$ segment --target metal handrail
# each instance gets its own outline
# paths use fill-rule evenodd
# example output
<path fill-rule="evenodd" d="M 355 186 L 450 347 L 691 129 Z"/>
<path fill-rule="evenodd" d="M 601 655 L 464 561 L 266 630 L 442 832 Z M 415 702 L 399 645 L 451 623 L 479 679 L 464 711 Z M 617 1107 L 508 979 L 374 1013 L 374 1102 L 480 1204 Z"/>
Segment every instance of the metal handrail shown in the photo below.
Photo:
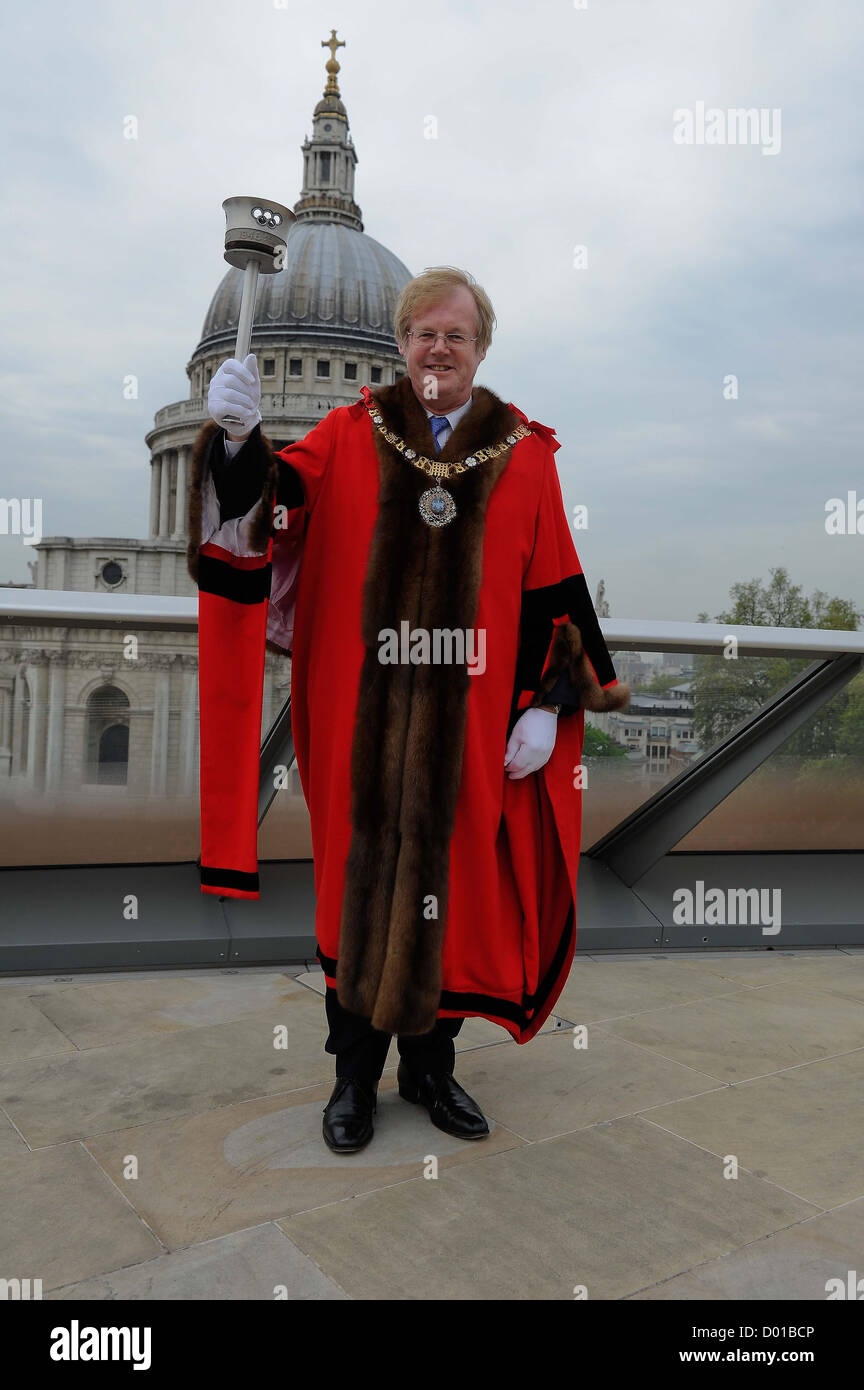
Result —
<path fill-rule="evenodd" d="M 730 635 L 737 639 L 739 654 L 819 658 L 853 654 L 864 655 L 864 632 L 835 629 L 802 629 L 687 622 L 604 618 L 599 621 L 609 649 L 619 651 L 695 652 L 720 653 Z M 96 593 L 61 590 L 0 588 L 0 622 L 24 623 L 39 621 L 60 625 L 89 626 L 110 623 L 176 630 L 197 628 L 198 596 L 183 597 L 124 593 Z"/>
<path fill-rule="evenodd" d="M 39 622 L 61 626 L 96 626 L 115 623 L 127 626 L 156 628 L 163 630 L 195 630 L 198 625 L 198 598 L 127 593 L 94 593 L 74 590 L 20 589 L 0 588 L 0 620 L 19 624 Z"/>

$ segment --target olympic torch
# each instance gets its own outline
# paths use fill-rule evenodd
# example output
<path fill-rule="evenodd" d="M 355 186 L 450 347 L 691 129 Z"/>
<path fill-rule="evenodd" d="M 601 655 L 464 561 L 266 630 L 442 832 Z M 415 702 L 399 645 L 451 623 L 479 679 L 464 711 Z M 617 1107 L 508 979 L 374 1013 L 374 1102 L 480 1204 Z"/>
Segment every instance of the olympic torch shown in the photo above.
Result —
<path fill-rule="evenodd" d="M 259 274 L 274 274 L 283 269 L 287 232 L 296 218 L 291 210 L 277 202 L 241 196 L 227 199 L 222 204 L 226 218 L 226 227 L 224 259 L 232 266 L 245 271 L 234 356 L 241 362 L 249 353 Z M 225 417 L 226 422 L 242 427 L 243 423 L 238 417 Z"/>

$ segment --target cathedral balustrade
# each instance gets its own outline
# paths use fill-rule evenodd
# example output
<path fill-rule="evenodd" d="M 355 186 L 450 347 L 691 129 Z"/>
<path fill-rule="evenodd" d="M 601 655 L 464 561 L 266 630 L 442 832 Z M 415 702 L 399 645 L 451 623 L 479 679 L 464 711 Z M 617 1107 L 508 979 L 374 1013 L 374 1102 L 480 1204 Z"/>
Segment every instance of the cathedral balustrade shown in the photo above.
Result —
<path fill-rule="evenodd" d="M 353 404 L 359 396 L 359 386 L 352 383 L 352 390 L 342 394 L 302 392 L 263 393 L 260 408 L 265 421 L 274 417 L 309 422 L 311 427 L 333 408 Z M 206 397 L 198 397 L 169 404 L 156 412 L 154 418 L 154 429 L 148 434 L 148 441 L 159 429 L 179 425 L 201 425 L 210 417 Z"/>

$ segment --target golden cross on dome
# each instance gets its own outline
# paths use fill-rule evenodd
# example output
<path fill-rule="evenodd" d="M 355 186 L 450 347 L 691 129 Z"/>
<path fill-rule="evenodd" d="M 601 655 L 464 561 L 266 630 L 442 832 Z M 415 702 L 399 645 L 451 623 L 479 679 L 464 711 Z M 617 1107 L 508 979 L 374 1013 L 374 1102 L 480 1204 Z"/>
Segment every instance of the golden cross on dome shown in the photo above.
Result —
<path fill-rule="evenodd" d="M 330 56 L 325 65 L 328 74 L 324 95 L 340 95 L 336 76 L 341 68 L 334 55 L 338 47 L 346 45 L 345 41 L 337 40 L 335 29 L 331 29 L 331 36 L 329 40 L 321 41 L 321 46 L 330 48 Z"/>
<path fill-rule="evenodd" d="M 335 61 L 335 55 L 336 49 L 340 46 L 346 46 L 345 41 L 340 41 L 336 39 L 336 33 L 335 29 L 331 29 L 331 36 L 329 40 L 321 41 L 321 46 L 329 47 L 331 51 L 331 61 Z"/>

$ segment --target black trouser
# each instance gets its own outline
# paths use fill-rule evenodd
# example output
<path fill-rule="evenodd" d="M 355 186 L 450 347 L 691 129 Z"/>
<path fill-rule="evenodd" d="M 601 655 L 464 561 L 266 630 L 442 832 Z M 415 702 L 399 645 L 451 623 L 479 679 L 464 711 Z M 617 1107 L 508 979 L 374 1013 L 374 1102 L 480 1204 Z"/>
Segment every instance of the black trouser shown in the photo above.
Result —
<path fill-rule="evenodd" d="M 327 986 L 325 997 L 326 1012 L 330 1031 L 324 1050 L 336 1056 L 336 1077 L 349 1077 L 373 1087 L 380 1080 L 393 1034 L 372 1028 L 370 1020 L 345 1010 L 340 1004 L 335 990 Z M 396 1037 L 399 1055 L 411 1072 L 417 1074 L 442 1072 L 452 1073 L 455 1062 L 455 1049 L 453 1041 L 463 1023 L 463 1018 L 439 1018 L 431 1031 L 424 1034 Z"/>

